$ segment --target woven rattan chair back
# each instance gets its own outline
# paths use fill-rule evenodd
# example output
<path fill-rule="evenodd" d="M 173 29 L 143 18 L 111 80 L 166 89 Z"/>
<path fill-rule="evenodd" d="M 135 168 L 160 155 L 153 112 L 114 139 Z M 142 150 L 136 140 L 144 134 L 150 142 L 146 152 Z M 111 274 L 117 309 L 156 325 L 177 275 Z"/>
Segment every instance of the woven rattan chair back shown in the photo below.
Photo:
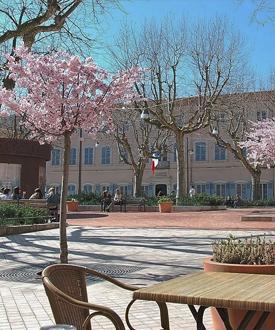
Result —
<path fill-rule="evenodd" d="M 56 324 L 70 324 L 75 326 L 78 330 L 83 329 L 82 325 L 89 314 L 89 309 L 81 308 L 70 303 L 58 295 L 58 290 L 73 298 L 84 302 L 88 302 L 86 284 L 86 277 L 85 268 L 66 264 L 62 265 L 52 265 L 46 268 L 42 273 L 45 290 L 49 300 Z M 90 324 L 88 324 L 84 330 L 91 330 Z"/>

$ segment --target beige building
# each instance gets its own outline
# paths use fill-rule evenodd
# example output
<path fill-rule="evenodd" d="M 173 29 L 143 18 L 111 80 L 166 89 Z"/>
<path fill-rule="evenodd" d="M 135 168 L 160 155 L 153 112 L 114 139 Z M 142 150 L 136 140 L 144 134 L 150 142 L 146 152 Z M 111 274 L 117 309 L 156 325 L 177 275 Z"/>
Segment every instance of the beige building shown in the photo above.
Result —
<path fill-rule="evenodd" d="M 249 173 L 234 156 L 226 150 L 218 146 L 213 138 L 206 132 L 198 131 L 185 137 L 187 183 L 194 185 L 197 193 L 204 192 L 221 196 L 240 195 L 242 199 L 251 199 L 251 178 Z M 119 186 L 125 195 L 131 195 L 133 191 L 133 172 L 130 166 L 125 164 L 120 160 L 116 142 L 110 137 L 105 138 L 101 137 L 98 143 L 87 135 L 81 139 L 82 149 L 82 155 L 81 166 L 79 162 L 80 138 L 77 134 L 73 137 L 70 161 L 69 188 L 68 194 L 77 193 L 79 182 L 79 172 L 81 172 L 81 187 L 82 191 L 100 193 L 104 188 L 112 192 Z M 176 154 L 173 141 L 170 141 L 170 150 L 162 157 L 153 176 L 149 160 L 143 178 L 143 190 L 145 195 L 152 196 L 156 194 L 160 188 L 168 194 L 176 190 Z M 62 172 L 62 149 L 58 147 L 53 147 L 51 160 L 47 164 L 47 186 L 56 186 L 60 188 Z M 274 169 L 263 170 L 261 181 L 261 194 L 263 199 L 274 196 Z M 259 120 L 274 116 L 270 110 L 254 104 L 251 108 L 249 117 L 253 120 Z"/>

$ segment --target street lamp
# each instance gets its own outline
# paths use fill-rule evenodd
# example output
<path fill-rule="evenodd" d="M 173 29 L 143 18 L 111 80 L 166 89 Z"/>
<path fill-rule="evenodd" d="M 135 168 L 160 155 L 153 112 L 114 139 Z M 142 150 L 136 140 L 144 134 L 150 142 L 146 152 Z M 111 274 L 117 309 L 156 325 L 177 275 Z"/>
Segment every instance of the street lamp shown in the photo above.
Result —
<path fill-rule="evenodd" d="M 212 134 L 216 136 L 217 134 L 218 136 L 218 132 L 219 133 L 217 128 L 213 128 L 212 133 Z"/>
<path fill-rule="evenodd" d="M 83 143 L 84 141 L 82 128 L 80 128 L 79 133 L 79 155 L 78 172 L 78 194 L 82 193 L 81 192 L 82 180 L 82 151 Z"/>
<path fill-rule="evenodd" d="M 148 120 L 149 118 L 149 113 L 147 109 L 143 109 L 142 114 L 141 112 L 140 119 L 143 120 Z"/>

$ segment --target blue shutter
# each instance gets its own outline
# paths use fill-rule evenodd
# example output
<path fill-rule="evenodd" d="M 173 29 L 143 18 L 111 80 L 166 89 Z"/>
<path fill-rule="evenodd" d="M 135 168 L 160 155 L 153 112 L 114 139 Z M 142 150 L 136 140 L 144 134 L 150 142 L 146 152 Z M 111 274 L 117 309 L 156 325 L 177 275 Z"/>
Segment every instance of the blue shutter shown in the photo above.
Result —
<path fill-rule="evenodd" d="M 206 186 L 206 193 L 208 194 L 212 193 L 210 191 L 210 183 L 207 183 Z"/>
<path fill-rule="evenodd" d="M 118 185 L 116 184 L 111 184 L 112 193 L 114 194 L 116 190 L 118 187 Z"/>
<path fill-rule="evenodd" d="M 226 183 L 225 188 L 225 194 L 226 196 L 230 196 L 231 195 L 230 190 L 230 183 Z"/>
<path fill-rule="evenodd" d="M 153 184 L 149 184 L 148 189 L 148 197 L 152 197 L 154 194 L 154 188 Z"/>
<path fill-rule="evenodd" d="M 246 183 L 246 193 L 245 195 L 246 199 L 250 200 L 252 199 L 251 196 L 252 190 L 252 186 L 250 182 L 248 183 Z"/>
<path fill-rule="evenodd" d="M 215 194 L 215 187 L 213 183 L 210 183 L 210 193 L 211 195 Z"/>
<path fill-rule="evenodd" d="M 270 182 L 267 184 L 267 194 L 268 198 L 272 198 L 273 196 L 273 184 L 274 183 Z"/>
<path fill-rule="evenodd" d="M 131 184 L 127 186 L 127 192 L 128 196 L 132 196 L 133 194 L 133 185 Z"/>
<path fill-rule="evenodd" d="M 232 196 L 236 195 L 236 184 L 234 183 L 230 183 L 230 190 L 228 191 L 230 191 L 229 195 Z"/>
<path fill-rule="evenodd" d="M 98 184 L 96 184 L 95 188 L 95 192 L 96 194 L 100 194 L 101 192 L 101 186 Z"/>

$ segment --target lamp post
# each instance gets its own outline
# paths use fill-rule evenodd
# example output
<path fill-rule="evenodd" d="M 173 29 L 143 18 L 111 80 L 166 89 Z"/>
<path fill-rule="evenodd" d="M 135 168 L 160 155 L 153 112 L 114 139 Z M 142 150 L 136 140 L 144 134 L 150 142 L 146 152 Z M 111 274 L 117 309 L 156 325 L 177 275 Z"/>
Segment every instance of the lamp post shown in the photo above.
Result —
<path fill-rule="evenodd" d="M 84 141 L 82 128 L 80 128 L 79 135 L 79 154 L 78 171 L 78 194 L 82 193 L 81 192 L 82 182 L 82 153 L 83 141 Z"/>
<path fill-rule="evenodd" d="M 190 188 L 190 184 L 192 183 L 192 168 L 191 155 L 194 153 L 192 148 L 191 150 L 189 147 L 189 139 L 187 136 L 186 141 L 186 183 L 187 189 L 186 191 L 188 192 Z"/>

